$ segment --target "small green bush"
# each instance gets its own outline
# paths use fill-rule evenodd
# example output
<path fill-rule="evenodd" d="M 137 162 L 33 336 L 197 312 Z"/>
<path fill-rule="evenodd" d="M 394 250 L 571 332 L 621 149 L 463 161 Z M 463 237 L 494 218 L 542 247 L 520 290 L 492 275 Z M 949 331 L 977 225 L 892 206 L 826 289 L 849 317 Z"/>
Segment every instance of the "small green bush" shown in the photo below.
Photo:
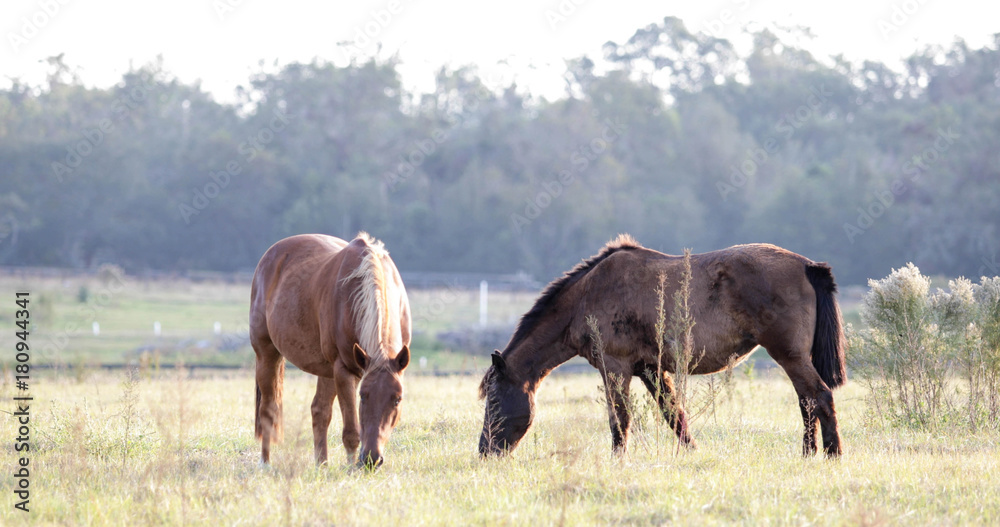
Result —
<path fill-rule="evenodd" d="M 863 299 L 862 320 L 869 327 L 859 331 L 851 330 L 850 366 L 867 385 L 871 405 L 877 419 L 892 424 L 924 429 L 964 422 L 973 430 L 983 426 L 999 430 L 1000 380 L 1000 278 L 982 278 L 980 285 L 963 278 L 948 282 L 949 291 L 930 292 L 930 279 L 922 275 L 917 267 L 910 263 L 881 280 L 869 280 L 870 291 Z"/>

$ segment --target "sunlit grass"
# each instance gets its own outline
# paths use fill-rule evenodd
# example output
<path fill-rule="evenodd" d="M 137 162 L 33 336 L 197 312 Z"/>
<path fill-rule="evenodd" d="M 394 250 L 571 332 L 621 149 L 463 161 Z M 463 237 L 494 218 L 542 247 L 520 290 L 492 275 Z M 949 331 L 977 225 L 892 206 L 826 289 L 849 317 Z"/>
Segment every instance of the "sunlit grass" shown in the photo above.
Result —
<path fill-rule="evenodd" d="M 32 426 L 30 525 L 99 525 L 185 524 L 202 525 L 390 525 L 721 524 L 844 525 L 869 524 L 997 524 L 1000 520 L 1000 449 L 996 436 L 896 431 L 865 427 L 871 422 L 859 386 L 851 383 L 836 392 L 845 450 L 843 459 L 800 458 L 802 426 L 791 385 L 779 372 L 756 380 L 737 379 L 731 396 L 717 401 L 715 416 L 704 414 L 691 424 L 699 450 L 676 454 L 673 434 L 649 415 L 639 417 L 627 457 L 614 458 L 597 374 L 552 376 L 540 386 L 536 424 L 511 458 L 480 460 L 475 450 L 483 417 L 474 376 L 407 376 L 403 420 L 390 439 L 384 468 L 371 475 L 348 466 L 340 442 L 339 413 L 330 428 L 331 466 L 313 467 L 309 406 L 316 381 L 310 376 L 290 373 L 285 392 L 285 440 L 272 451 L 272 468 L 258 467 L 259 445 L 253 438 L 253 379 L 247 372 L 218 378 L 194 378 L 167 373 L 156 379 L 142 378 L 133 389 L 138 398 L 127 435 L 124 375 L 88 374 L 81 383 L 67 377 L 35 379 Z M 14 421 L 0 421 L 0 435 L 6 442 L 4 489 L 12 485 Z M 13 497 L 5 492 L 0 524 L 11 525 L 30 517 L 13 510 Z M 8 382 L 0 394 L 7 401 L 15 391 Z M 645 397 L 636 381 L 632 394 Z"/>

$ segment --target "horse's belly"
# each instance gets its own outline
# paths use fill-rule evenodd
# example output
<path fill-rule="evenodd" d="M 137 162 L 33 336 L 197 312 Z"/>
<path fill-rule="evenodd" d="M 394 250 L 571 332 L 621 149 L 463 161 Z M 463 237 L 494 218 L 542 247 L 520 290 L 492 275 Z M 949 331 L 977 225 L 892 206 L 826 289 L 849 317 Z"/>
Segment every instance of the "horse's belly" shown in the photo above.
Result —
<path fill-rule="evenodd" d="M 303 349 L 293 346 L 285 346 L 284 350 L 280 344 L 275 343 L 279 351 L 288 361 L 301 370 L 314 375 L 326 377 L 334 377 L 334 368 L 333 363 L 325 358 L 321 353 L 318 346 L 314 349 Z"/>
<path fill-rule="evenodd" d="M 691 373 L 700 375 L 716 373 L 730 367 L 734 367 L 745 361 L 756 348 L 757 344 L 750 342 L 743 342 L 738 345 L 729 347 L 726 349 L 718 350 L 714 353 L 706 350 L 705 354 L 697 360 Z"/>
<path fill-rule="evenodd" d="M 305 362 L 301 364 L 293 362 L 292 363 L 301 370 L 314 375 L 323 377 L 334 378 L 334 368 L 332 363 L 325 361 L 319 361 Z"/>
<path fill-rule="evenodd" d="M 287 328 L 272 328 L 270 332 L 272 341 L 279 352 L 283 356 L 291 363 L 301 370 L 314 375 L 332 377 L 334 371 L 333 362 L 327 359 L 322 352 L 318 336 L 318 331 L 314 331 L 304 328 Z"/>

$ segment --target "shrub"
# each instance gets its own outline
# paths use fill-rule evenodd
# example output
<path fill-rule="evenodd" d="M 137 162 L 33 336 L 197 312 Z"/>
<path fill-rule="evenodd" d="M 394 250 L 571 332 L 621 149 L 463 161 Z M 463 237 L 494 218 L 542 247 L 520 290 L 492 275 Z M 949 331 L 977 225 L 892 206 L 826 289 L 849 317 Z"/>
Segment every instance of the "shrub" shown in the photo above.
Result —
<path fill-rule="evenodd" d="M 862 319 L 868 328 L 851 332 L 851 366 L 867 385 L 870 402 L 878 418 L 887 420 L 892 424 L 928 429 L 964 419 L 973 431 L 984 425 L 997 430 L 1000 357 L 1000 278 L 983 278 L 980 284 L 974 284 L 965 278 L 949 281 L 949 291 L 930 292 L 930 279 L 922 275 L 917 267 L 910 263 L 881 280 L 869 280 L 870 291 L 863 299 Z"/>
<path fill-rule="evenodd" d="M 996 430 L 1000 429 L 1000 277 L 987 278 L 983 276 L 979 285 L 974 286 L 972 293 L 975 301 L 974 321 L 969 332 L 970 343 L 966 359 L 970 387 L 969 412 L 972 426 L 981 423 Z"/>

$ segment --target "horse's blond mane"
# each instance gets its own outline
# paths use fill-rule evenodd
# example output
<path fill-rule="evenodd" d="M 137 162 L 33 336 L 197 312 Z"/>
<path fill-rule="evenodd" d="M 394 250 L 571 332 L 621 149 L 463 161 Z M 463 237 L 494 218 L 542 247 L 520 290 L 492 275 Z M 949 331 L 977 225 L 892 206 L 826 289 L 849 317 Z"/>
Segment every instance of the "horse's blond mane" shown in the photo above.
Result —
<path fill-rule="evenodd" d="M 389 326 L 391 319 L 388 313 L 387 288 L 386 273 L 381 260 L 388 255 L 382 242 L 376 240 L 365 232 L 360 232 L 356 238 L 364 241 L 366 246 L 361 264 L 349 275 L 344 278 L 345 282 L 358 277 L 361 283 L 354 294 L 352 308 L 355 318 L 356 329 L 359 343 L 370 358 L 370 364 L 367 371 L 373 371 L 387 360 L 382 343 L 389 338 Z"/>

